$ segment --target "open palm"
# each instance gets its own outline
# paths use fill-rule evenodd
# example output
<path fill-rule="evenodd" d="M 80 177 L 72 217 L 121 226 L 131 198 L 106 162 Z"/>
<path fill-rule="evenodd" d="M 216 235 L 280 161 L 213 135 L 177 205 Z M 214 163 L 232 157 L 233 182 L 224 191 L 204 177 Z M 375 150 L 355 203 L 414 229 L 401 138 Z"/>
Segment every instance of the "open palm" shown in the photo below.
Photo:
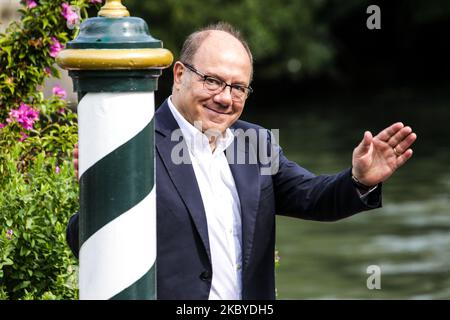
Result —
<path fill-rule="evenodd" d="M 402 124 L 404 123 L 398 122 L 383 130 L 379 134 L 373 137 L 369 130 L 365 132 L 363 139 L 359 145 L 353 150 L 352 166 L 353 164 L 352 174 L 362 183 L 368 186 L 373 186 L 387 179 L 412 156 L 413 152 L 410 148 L 418 136 L 412 132 L 411 128 Z"/>

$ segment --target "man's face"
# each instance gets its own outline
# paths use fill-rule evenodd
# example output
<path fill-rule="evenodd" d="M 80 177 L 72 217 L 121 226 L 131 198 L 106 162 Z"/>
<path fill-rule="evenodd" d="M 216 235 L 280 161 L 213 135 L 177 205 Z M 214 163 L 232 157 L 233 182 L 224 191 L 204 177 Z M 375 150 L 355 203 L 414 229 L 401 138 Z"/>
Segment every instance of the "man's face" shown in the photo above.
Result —
<path fill-rule="evenodd" d="M 210 130 L 218 131 L 222 133 L 238 119 L 244 108 L 245 100 L 241 101 L 233 100 L 228 86 L 221 92 L 213 94 L 204 87 L 202 77 L 191 71 L 178 61 L 174 67 L 174 85 L 172 98 L 179 111 L 190 123 L 201 122 L 203 132 Z M 222 80 L 229 84 L 236 84 L 249 86 L 252 68 L 250 59 L 245 49 L 239 41 L 227 33 L 213 30 L 200 46 L 193 59 L 191 65 L 203 74 Z"/>

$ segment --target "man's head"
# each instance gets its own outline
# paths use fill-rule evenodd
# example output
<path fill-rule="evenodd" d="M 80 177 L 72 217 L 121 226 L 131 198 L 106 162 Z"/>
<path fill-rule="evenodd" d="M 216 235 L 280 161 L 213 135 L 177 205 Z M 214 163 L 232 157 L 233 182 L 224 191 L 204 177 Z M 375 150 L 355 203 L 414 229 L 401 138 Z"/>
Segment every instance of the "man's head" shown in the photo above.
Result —
<path fill-rule="evenodd" d="M 247 93 L 252 77 L 253 68 L 252 63 L 252 57 L 249 47 L 236 30 L 228 24 L 221 23 L 205 28 L 190 35 L 184 43 L 180 57 L 180 61 L 176 62 L 173 69 L 174 81 L 172 96 L 173 101 L 182 115 L 192 124 L 197 121 L 202 122 L 202 131 L 213 130 L 223 132 L 237 120 L 243 111 L 246 96 L 239 99 L 243 92 Z M 234 87 L 226 86 L 221 90 L 211 90 L 206 81 L 204 75 L 213 78 L 208 80 L 218 80 Z M 238 95 L 236 91 L 242 91 Z"/>

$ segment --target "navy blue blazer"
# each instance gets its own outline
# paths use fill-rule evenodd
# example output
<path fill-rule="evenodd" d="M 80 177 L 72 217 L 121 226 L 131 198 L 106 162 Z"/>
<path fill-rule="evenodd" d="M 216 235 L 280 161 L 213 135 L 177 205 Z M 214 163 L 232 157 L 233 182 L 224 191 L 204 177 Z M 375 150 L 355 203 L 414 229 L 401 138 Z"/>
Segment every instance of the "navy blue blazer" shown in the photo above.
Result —
<path fill-rule="evenodd" d="M 247 157 L 254 155 L 258 161 L 251 163 L 230 165 L 241 203 L 243 264 L 242 277 L 243 299 L 275 299 L 274 259 L 275 239 L 275 214 L 285 215 L 310 220 L 333 221 L 347 217 L 361 211 L 381 207 L 381 186 L 362 201 L 351 181 L 351 170 L 347 169 L 335 175 L 316 176 L 285 157 L 280 148 L 276 149 L 279 156 L 279 171 L 273 175 L 261 175 L 260 171 L 264 164 L 258 155 L 258 147 L 247 141 L 241 151 L 236 142 L 228 148 L 235 148 L 235 153 L 244 152 Z M 155 114 L 157 212 L 157 299 L 208 299 L 213 273 L 205 212 L 193 168 L 191 164 L 174 164 L 171 159 L 172 149 L 181 141 L 172 141 L 170 133 L 179 128 L 177 123 L 173 117 L 166 101 L 158 109 Z M 74 254 L 78 255 L 78 213 L 70 219 L 67 230 L 67 240 Z M 256 125 L 239 120 L 231 127 L 235 129 L 264 129 Z M 267 144 L 271 136 L 267 133 Z"/>

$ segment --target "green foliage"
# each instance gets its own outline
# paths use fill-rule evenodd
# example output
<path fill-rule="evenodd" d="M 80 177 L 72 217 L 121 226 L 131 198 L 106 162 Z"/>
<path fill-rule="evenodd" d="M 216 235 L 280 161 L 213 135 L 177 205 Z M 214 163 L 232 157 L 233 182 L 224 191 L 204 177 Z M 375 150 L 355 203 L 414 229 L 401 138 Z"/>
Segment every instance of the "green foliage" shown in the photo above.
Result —
<path fill-rule="evenodd" d="M 227 21 L 240 29 L 248 41 L 254 55 L 258 78 L 273 78 L 289 76 L 295 78 L 307 75 L 316 75 L 325 72 L 332 62 L 334 55 L 334 49 L 329 36 L 329 25 L 321 18 L 321 14 L 328 2 L 322 0 L 299 0 L 295 1 L 281 0 L 270 0 L 214 1 L 192 0 L 142 1 L 130 0 L 125 3 L 132 15 L 139 16 L 145 19 L 149 25 L 150 31 L 155 37 L 164 40 L 164 45 L 178 56 L 182 43 L 188 34 L 199 28 L 218 21 Z"/>
<path fill-rule="evenodd" d="M 59 75 L 54 67 L 55 41 L 62 46 L 76 35 L 77 28 L 69 29 L 67 14 L 62 6 L 72 5 L 80 10 L 82 18 L 87 16 L 86 9 L 91 4 L 89 0 L 35 0 L 23 2 L 21 21 L 10 24 L 5 34 L 0 34 L 0 220 L 0 299 L 71 299 L 77 297 L 77 263 L 66 244 L 65 229 L 69 218 L 78 208 L 78 188 L 73 170 L 71 152 L 78 139 L 76 116 L 68 107 L 62 92 L 56 92 L 49 98 L 45 98 L 41 91 L 41 87 L 46 77 Z"/>
<path fill-rule="evenodd" d="M 43 98 L 37 87 L 43 83 L 46 77 L 52 76 L 60 76 L 54 66 L 54 58 L 50 55 L 53 37 L 63 44 L 74 37 L 77 28 L 69 31 L 66 20 L 62 14 L 62 4 L 66 3 L 78 7 L 86 18 L 86 9 L 89 4 L 88 0 L 63 1 L 58 0 L 35 0 L 37 6 L 30 9 L 25 6 L 20 10 L 22 16 L 20 21 L 11 23 L 4 34 L 0 34 L 0 120 L 5 118 L 9 109 L 22 102 L 30 104 L 41 104 Z"/>
<path fill-rule="evenodd" d="M 17 123 L 11 124 L 0 131 L 0 185 L 2 190 L 0 197 L 0 299 L 48 299 L 52 298 L 67 299 L 76 297 L 76 262 L 67 246 L 65 239 L 65 230 L 70 214 L 77 210 L 78 202 L 78 191 L 71 162 L 70 151 L 77 139 L 77 128 L 74 115 L 67 110 L 59 119 L 42 128 L 36 128 L 24 142 L 18 142 Z"/>

